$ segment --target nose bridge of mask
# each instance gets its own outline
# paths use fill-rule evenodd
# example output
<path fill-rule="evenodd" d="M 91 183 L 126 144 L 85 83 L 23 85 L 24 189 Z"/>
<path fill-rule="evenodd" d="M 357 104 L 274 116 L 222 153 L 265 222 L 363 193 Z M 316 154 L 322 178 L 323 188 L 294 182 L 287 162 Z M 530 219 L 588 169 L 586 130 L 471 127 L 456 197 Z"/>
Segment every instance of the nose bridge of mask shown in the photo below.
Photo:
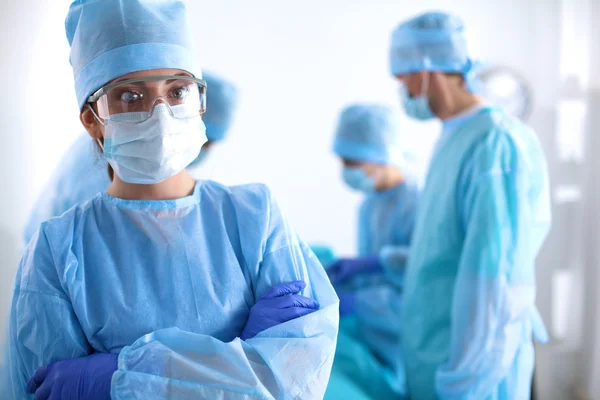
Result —
<path fill-rule="evenodd" d="M 176 110 L 173 109 L 180 106 L 171 106 L 157 98 L 153 103 L 148 119 L 140 124 L 145 128 L 143 135 L 147 137 L 162 136 L 166 140 L 170 140 L 169 136 L 179 133 L 179 129 L 173 129 L 174 127 L 179 126 L 184 122 L 180 121 L 176 116 Z"/>
<path fill-rule="evenodd" d="M 173 127 L 178 125 L 168 105 L 160 103 L 154 108 L 150 117 L 147 122 L 149 130 L 154 131 L 153 135 L 148 134 L 148 136 L 159 136 L 163 137 L 163 140 L 170 140 L 168 137 L 175 133 L 180 133 L 173 129 Z"/>
<path fill-rule="evenodd" d="M 150 117 L 156 113 L 163 117 L 170 116 L 174 118 L 187 119 L 200 114 L 200 110 L 196 108 L 195 104 L 186 102 L 181 104 L 171 105 L 162 97 L 154 100 L 151 107 L 150 112 Z"/>
<path fill-rule="evenodd" d="M 169 116 L 173 117 L 174 113 L 171 108 L 171 107 L 167 102 L 165 98 L 161 97 L 157 97 L 152 103 L 149 112 L 149 116 L 152 117 L 156 115 L 157 117 L 162 118 Z"/>

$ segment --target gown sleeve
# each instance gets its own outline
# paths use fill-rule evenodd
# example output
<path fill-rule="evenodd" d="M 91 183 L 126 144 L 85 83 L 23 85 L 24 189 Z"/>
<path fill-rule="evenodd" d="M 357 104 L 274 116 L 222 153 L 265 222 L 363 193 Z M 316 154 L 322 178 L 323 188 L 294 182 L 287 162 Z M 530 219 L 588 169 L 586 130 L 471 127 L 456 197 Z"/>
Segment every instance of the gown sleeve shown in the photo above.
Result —
<path fill-rule="evenodd" d="M 25 399 L 31 397 L 26 392 L 26 384 L 37 368 L 44 366 L 56 361 L 89 355 L 92 351 L 73 309 L 72 304 L 62 289 L 56 270 L 52 252 L 42 227 L 33 237 L 20 263 L 17 273 L 11 308 L 8 334 L 4 358 L 5 369 L 0 390 L 5 399 Z"/>

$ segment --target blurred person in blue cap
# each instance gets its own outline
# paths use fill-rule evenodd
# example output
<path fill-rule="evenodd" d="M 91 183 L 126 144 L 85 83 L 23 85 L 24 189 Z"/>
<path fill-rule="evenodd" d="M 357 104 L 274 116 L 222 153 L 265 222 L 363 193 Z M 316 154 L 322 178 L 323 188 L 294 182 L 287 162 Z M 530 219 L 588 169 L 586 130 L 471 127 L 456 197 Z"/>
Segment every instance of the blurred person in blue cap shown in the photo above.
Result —
<path fill-rule="evenodd" d="M 93 198 L 97 193 L 105 191 L 111 183 L 111 178 L 107 172 L 108 161 L 99 154 L 97 144 L 91 140 L 88 134 L 84 132 L 67 151 L 35 204 L 24 231 L 24 246 L 28 243 L 38 229 L 41 223 L 55 216 L 59 216 L 73 206 L 86 200 Z M 237 101 L 237 89 L 230 83 L 216 75 L 204 72 L 203 77 L 207 86 L 207 108 L 201 117 L 206 127 L 207 141 L 196 158 L 187 168 L 188 172 L 195 178 L 200 179 L 199 170 L 214 144 L 225 139 L 232 123 Z"/>
<path fill-rule="evenodd" d="M 340 314 L 342 318 L 331 382 L 325 398 L 357 398 L 355 386 L 371 398 L 398 398 L 405 394 L 404 368 L 399 355 L 401 339 L 399 326 L 391 321 L 399 321 L 402 290 L 402 279 L 390 279 L 402 275 L 413 229 L 419 193 L 418 187 L 407 162 L 407 146 L 402 144 L 399 112 L 385 106 L 374 104 L 356 104 L 345 107 L 340 116 L 333 147 L 335 153 L 343 163 L 342 176 L 345 183 L 351 188 L 363 193 L 365 197 L 359 211 L 358 240 L 358 257 L 338 259 L 326 269 L 340 298 Z M 343 391 L 344 383 L 336 383 L 341 374 L 351 378 L 352 386 Z"/>
<path fill-rule="evenodd" d="M 549 230 L 551 221 L 548 171 L 543 151 L 533 130 L 500 109 L 487 106 L 474 94 L 476 63 L 469 49 L 465 27 L 461 19 L 447 13 L 429 12 L 402 23 L 393 31 L 390 52 L 391 74 L 400 82 L 402 103 L 407 114 L 419 120 L 440 119 L 444 127 L 434 152 L 419 205 L 405 277 L 402 308 L 403 354 L 410 398 L 422 400 L 436 399 L 529 399 L 534 359 L 533 337 L 543 343 L 549 338 L 535 304 L 535 260 Z"/>
<path fill-rule="evenodd" d="M 258 184 L 228 187 L 209 181 L 195 181 L 186 171 L 207 140 L 201 115 L 205 108 L 206 84 L 195 61 L 185 2 L 178 0 L 79 0 L 72 3 L 66 22 L 81 123 L 102 150 L 114 173 L 108 189 L 41 224 L 28 245 L 18 269 L 12 303 L 5 365 L 8 369 L 0 386 L 3 399 L 62 399 L 129 399 L 174 398 L 178 399 L 321 398 L 325 392 L 334 355 L 338 325 L 338 300 L 320 263 L 287 222 L 267 187 Z"/>
<path fill-rule="evenodd" d="M 206 127 L 207 142 L 203 145 L 202 150 L 198 156 L 187 168 L 188 172 L 194 177 L 199 178 L 196 167 L 200 166 L 215 144 L 224 140 L 227 136 L 232 124 L 237 105 L 238 92 L 236 87 L 231 83 L 224 79 L 212 73 L 203 72 L 203 78 L 207 85 L 207 105 L 206 110 L 202 116 L 203 121 Z"/>

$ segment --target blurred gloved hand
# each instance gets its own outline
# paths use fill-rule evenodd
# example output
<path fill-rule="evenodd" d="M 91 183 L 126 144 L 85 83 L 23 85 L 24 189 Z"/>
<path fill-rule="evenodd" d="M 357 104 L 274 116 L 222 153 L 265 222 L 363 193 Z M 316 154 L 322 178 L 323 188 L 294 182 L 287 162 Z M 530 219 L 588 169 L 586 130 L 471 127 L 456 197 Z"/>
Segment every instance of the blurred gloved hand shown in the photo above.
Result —
<path fill-rule="evenodd" d="M 330 279 L 334 285 L 349 279 L 360 274 L 371 274 L 381 272 L 383 271 L 383 266 L 378 256 L 371 256 L 369 257 L 365 257 L 349 259 L 340 259 L 332 264 L 327 270 Z"/>
<path fill-rule="evenodd" d="M 118 369 L 118 354 L 96 353 L 89 356 L 55 362 L 37 369 L 27 385 L 27 392 L 35 395 L 35 400 L 44 400 L 48 399 L 55 400 L 65 399 L 74 400 L 101 400 L 110 399 L 111 381 L 113 373 Z"/>
<path fill-rule="evenodd" d="M 339 308 L 340 316 L 343 317 L 351 315 L 355 313 L 355 302 L 356 298 L 354 293 L 342 293 L 338 295 L 340 302 Z"/>
<path fill-rule="evenodd" d="M 251 308 L 248 320 L 240 338 L 244 340 L 255 337 L 259 333 L 269 328 L 280 324 L 309 314 L 319 309 L 319 303 L 312 299 L 298 294 L 306 287 L 306 283 L 302 281 L 295 281 L 275 285 L 268 289 L 259 299 L 255 305 Z"/>

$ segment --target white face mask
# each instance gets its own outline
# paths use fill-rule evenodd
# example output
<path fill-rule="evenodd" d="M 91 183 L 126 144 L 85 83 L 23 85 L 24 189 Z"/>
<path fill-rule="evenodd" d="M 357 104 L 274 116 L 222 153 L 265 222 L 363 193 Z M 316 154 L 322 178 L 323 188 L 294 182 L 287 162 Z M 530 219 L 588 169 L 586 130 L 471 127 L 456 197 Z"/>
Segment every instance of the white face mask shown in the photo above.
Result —
<path fill-rule="evenodd" d="M 207 140 L 205 126 L 199 114 L 191 118 L 176 118 L 176 116 L 185 114 L 181 108 L 186 106 L 168 106 L 160 102 L 154 109 L 152 116 L 143 122 L 136 122 L 147 118 L 147 113 L 127 113 L 112 115 L 105 122 L 105 131 L 103 151 L 105 156 L 119 178 L 125 182 L 137 184 L 154 184 L 165 180 L 181 172 L 198 156 L 203 145 Z"/>

